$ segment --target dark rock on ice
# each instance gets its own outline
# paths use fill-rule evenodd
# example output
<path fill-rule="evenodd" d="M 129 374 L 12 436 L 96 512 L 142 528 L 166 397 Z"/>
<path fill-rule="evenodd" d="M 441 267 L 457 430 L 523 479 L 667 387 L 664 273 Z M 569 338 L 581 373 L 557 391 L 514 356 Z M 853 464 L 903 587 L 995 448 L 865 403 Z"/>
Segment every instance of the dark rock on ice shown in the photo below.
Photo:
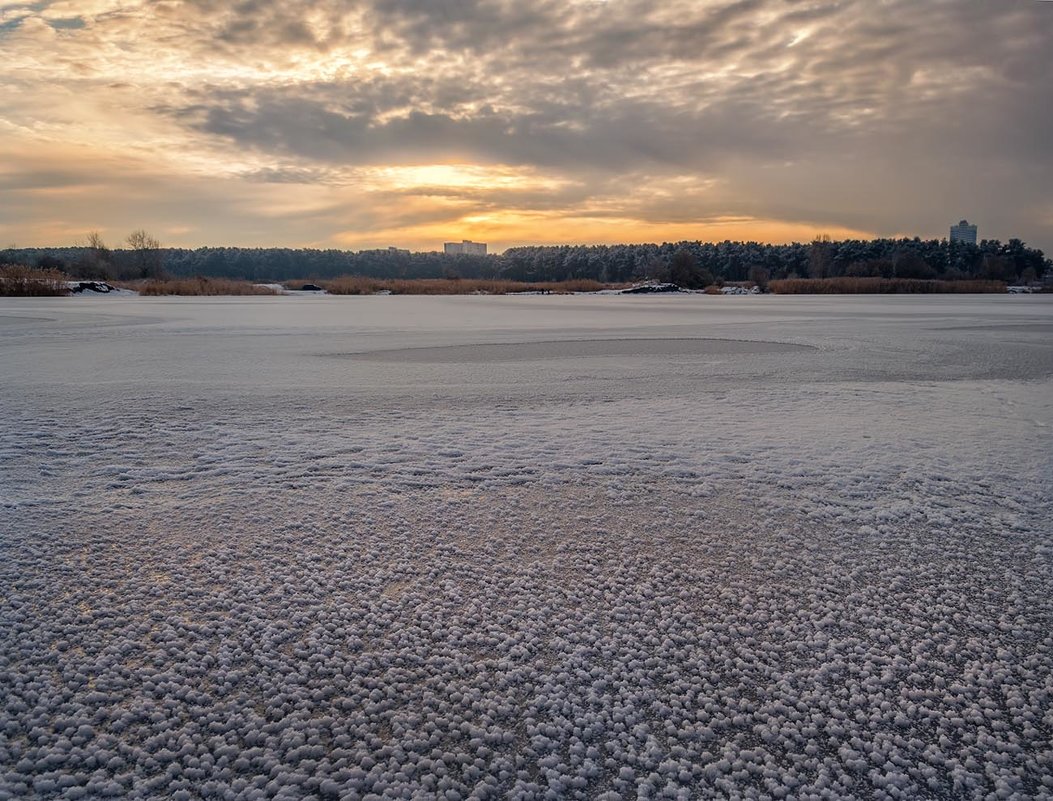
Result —
<path fill-rule="evenodd" d="M 74 293 L 80 293 L 86 291 L 90 291 L 98 293 L 108 293 L 117 289 L 104 281 L 80 281 L 78 282 L 71 282 L 70 287 L 70 291 Z"/>

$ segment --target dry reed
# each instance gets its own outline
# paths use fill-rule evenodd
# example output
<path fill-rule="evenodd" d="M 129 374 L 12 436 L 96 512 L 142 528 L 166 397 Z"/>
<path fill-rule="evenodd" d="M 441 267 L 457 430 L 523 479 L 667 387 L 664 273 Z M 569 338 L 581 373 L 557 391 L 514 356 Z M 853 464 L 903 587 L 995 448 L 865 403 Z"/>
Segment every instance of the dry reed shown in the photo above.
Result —
<path fill-rule="evenodd" d="M 919 294 L 942 293 L 1004 293 L 1007 287 L 1003 282 L 982 280 L 961 280 L 957 281 L 895 278 L 863 277 L 835 277 L 819 279 L 782 279 L 769 281 L 769 290 L 775 294 Z"/>
<path fill-rule="evenodd" d="M 13 297 L 30 297 L 61 296 L 68 295 L 70 291 L 67 283 L 68 277 L 58 270 L 33 268 L 23 265 L 8 264 L 0 266 L 0 296 Z"/>
<path fill-rule="evenodd" d="M 609 286 L 596 281 L 582 279 L 559 282 L 524 282 L 496 279 L 383 279 L 349 275 L 326 280 L 286 282 L 285 287 L 296 288 L 308 283 L 313 283 L 336 295 L 370 295 L 382 292 L 404 295 L 469 295 L 476 294 L 501 295 L 528 292 L 539 292 L 557 294 L 565 294 L 577 292 L 596 292 Z"/>
<path fill-rule="evenodd" d="M 247 281 L 243 281 L 221 278 L 196 277 L 190 278 L 163 280 L 151 280 L 137 284 L 126 284 L 130 288 L 136 289 L 141 295 L 152 296 L 174 295 L 183 296 L 217 296 L 274 295 L 278 294 L 274 289 Z"/>

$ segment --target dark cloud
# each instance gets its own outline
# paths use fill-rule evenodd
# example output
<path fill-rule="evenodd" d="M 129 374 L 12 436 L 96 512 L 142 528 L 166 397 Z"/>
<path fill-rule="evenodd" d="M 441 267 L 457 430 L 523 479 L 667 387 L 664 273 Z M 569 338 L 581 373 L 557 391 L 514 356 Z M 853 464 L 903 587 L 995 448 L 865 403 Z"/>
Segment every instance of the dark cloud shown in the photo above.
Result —
<path fill-rule="evenodd" d="M 567 14 L 567 3 L 550 0 L 540 0 L 530 3 L 487 0 L 374 0 L 368 7 L 366 18 L 373 27 L 373 33 L 381 39 L 393 39 L 415 53 L 439 51 L 455 54 L 459 52 L 486 53 L 501 47 L 515 48 L 518 42 L 558 32 Z"/>
<path fill-rule="evenodd" d="M 441 162 L 458 158 L 476 163 L 530 165 L 571 171 L 655 168 L 664 172 L 715 169 L 725 156 L 736 155 L 775 160 L 811 151 L 824 134 L 807 120 L 777 120 L 774 110 L 751 98 L 730 99 L 702 111 L 671 107 L 657 98 L 628 100 L 601 108 L 588 109 L 540 100 L 535 108 L 520 113 L 483 111 L 470 116 L 412 111 L 380 121 L 366 109 L 372 102 L 355 96 L 353 87 L 336 103 L 315 97 L 299 88 L 223 98 L 168 111 L 205 133 L 227 137 L 242 145 L 287 156 L 352 165 Z M 799 145 L 790 148 L 785 133 L 794 128 Z M 409 92 L 395 88 L 392 97 Z"/>

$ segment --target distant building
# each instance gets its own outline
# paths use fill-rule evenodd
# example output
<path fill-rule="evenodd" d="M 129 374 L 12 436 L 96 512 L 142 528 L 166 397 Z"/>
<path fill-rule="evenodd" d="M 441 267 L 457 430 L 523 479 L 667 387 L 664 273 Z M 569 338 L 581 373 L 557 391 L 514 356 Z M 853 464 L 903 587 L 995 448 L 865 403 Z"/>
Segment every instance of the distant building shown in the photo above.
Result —
<path fill-rule="evenodd" d="M 963 219 L 956 225 L 950 226 L 950 242 L 958 241 L 972 244 L 976 244 L 977 240 L 977 226 L 968 224 L 967 220 Z"/>
<path fill-rule="evenodd" d="M 485 256 L 487 253 L 487 244 L 474 242 L 467 240 L 462 240 L 462 242 L 452 242 L 444 243 L 444 253 L 450 255 L 470 255 Z"/>
<path fill-rule="evenodd" d="M 411 255 L 410 250 L 389 246 L 390 247 L 362 250 L 358 252 L 363 254 L 395 256 L 407 256 Z"/>

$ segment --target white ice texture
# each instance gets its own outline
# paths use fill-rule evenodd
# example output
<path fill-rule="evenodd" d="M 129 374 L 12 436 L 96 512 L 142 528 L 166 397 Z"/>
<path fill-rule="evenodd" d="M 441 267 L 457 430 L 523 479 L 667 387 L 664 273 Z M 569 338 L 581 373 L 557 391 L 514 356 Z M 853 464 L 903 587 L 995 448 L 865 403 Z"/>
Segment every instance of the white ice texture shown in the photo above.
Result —
<path fill-rule="evenodd" d="M 1053 297 L 748 297 L 609 296 L 7 299 L 0 312 L 0 799 L 771 798 L 1053 798 Z"/>

